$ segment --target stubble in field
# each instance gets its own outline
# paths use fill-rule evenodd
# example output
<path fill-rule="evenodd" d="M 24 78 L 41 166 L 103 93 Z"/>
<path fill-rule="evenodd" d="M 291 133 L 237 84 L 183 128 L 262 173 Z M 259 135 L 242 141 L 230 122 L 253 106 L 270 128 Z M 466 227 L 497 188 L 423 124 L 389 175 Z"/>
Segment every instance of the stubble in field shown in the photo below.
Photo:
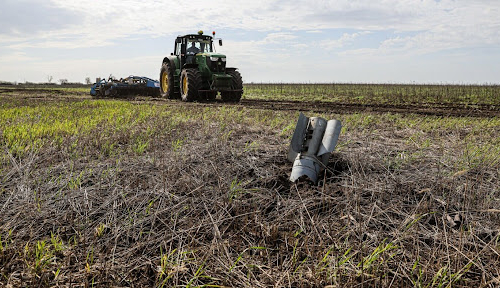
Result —
<path fill-rule="evenodd" d="M 307 287 L 366 285 L 432 287 L 483 285 L 497 286 L 500 273 L 500 243 L 498 225 L 500 218 L 499 163 L 499 118 L 448 118 L 411 115 L 366 113 L 316 115 L 342 120 L 344 126 L 338 146 L 318 186 L 287 181 L 291 167 L 285 158 L 297 113 L 254 109 L 236 106 L 171 105 L 108 100 L 30 101 L 2 97 L 1 136 L 3 148 L 1 169 L 0 222 L 0 284 L 19 286 L 160 286 Z"/>

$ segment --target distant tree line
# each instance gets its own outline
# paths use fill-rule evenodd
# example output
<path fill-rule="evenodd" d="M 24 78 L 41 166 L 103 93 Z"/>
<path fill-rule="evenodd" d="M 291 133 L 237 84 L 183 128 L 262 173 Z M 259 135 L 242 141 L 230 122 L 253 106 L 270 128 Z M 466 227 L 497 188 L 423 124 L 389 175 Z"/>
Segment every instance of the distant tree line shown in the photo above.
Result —
<path fill-rule="evenodd" d="M 64 78 L 60 79 L 56 82 L 53 82 L 53 78 L 52 76 L 48 76 L 46 82 L 32 82 L 28 81 L 20 82 L 15 81 L 13 82 L 0 80 L 0 86 L 24 85 L 37 86 L 54 86 L 58 85 L 63 86 L 77 86 L 90 85 L 93 83 L 90 79 L 90 77 L 86 77 L 84 83 L 80 82 L 69 82 L 68 79 Z"/>
<path fill-rule="evenodd" d="M 0 86 L 4 86 L 21 85 L 34 85 L 34 86 L 38 85 L 43 86 L 56 86 L 58 85 L 63 86 L 67 86 L 80 85 L 80 86 L 85 85 L 87 85 L 81 82 L 72 82 L 66 81 L 68 82 L 63 82 L 59 84 L 51 82 L 52 83 L 46 82 L 40 82 L 38 83 L 26 81 L 24 82 L 16 82 L 0 81 Z"/>

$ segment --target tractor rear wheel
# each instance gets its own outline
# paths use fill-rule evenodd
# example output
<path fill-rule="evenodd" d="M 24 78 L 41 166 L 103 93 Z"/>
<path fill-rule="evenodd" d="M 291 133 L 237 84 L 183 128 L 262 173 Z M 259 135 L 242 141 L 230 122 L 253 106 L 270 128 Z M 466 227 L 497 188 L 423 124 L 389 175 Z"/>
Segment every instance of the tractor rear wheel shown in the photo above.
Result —
<path fill-rule="evenodd" d="M 181 74 L 180 84 L 181 88 L 181 97 L 182 101 L 189 102 L 193 101 L 198 100 L 199 96 L 199 90 L 201 87 L 202 80 L 200 72 L 194 68 L 187 68 L 182 71 Z"/>
<path fill-rule="evenodd" d="M 164 98 L 173 99 L 178 98 L 178 96 L 174 91 L 174 76 L 173 69 L 168 62 L 164 62 L 161 68 L 160 73 L 160 95 Z"/>
<path fill-rule="evenodd" d="M 222 91 L 221 94 L 222 101 L 227 102 L 239 102 L 243 94 L 243 83 L 241 75 L 238 71 L 228 71 L 227 74 L 233 77 L 232 78 L 231 87 L 232 91 Z"/>

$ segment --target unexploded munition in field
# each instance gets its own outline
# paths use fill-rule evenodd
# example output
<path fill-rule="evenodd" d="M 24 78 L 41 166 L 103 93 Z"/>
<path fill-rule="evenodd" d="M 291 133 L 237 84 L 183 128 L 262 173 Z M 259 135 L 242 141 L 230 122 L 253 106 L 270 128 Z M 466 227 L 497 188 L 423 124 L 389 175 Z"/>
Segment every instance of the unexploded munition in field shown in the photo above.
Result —
<path fill-rule="evenodd" d="M 341 129 L 341 122 L 338 120 L 326 120 L 320 117 L 315 117 L 307 118 L 304 114 L 300 113 L 299 117 L 291 142 L 290 148 L 288 154 L 288 160 L 294 163 L 289 181 L 295 182 L 302 177 L 308 177 L 312 182 L 317 183 L 319 173 L 327 164 L 332 151 L 335 149 Z"/>

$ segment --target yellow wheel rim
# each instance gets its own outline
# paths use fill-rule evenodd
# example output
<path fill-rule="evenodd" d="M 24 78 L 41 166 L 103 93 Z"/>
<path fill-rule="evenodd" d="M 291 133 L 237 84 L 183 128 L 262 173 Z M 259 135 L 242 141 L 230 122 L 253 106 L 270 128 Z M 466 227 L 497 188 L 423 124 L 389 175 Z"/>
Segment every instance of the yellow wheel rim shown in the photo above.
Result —
<path fill-rule="evenodd" d="M 167 92 L 168 88 L 168 72 L 167 74 L 166 72 L 162 74 L 162 76 L 161 83 L 163 92 Z"/>
<path fill-rule="evenodd" d="M 184 77 L 183 80 L 183 93 L 186 94 L 187 92 L 188 86 L 187 77 Z"/>

